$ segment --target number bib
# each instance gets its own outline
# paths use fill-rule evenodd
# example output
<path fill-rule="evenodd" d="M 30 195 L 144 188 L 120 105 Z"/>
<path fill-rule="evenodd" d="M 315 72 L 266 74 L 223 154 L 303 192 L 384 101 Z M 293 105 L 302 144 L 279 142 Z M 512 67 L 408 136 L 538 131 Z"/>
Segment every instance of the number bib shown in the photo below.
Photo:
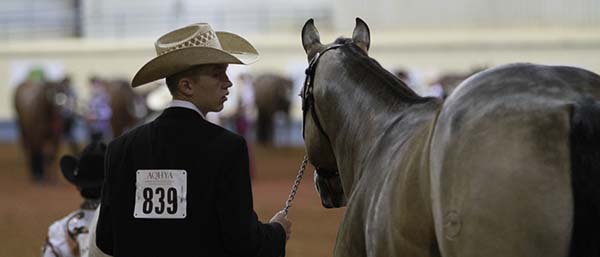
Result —
<path fill-rule="evenodd" d="M 136 176 L 136 189 L 134 213 L 133 214 L 134 218 L 178 219 L 182 219 L 186 217 L 186 198 L 187 174 L 185 170 L 138 170 Z"/>

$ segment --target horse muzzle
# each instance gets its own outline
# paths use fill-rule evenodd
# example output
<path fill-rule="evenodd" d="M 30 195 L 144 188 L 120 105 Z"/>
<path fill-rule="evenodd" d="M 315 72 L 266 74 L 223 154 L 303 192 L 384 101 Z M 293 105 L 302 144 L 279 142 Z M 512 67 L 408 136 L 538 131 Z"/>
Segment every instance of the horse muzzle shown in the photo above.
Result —
<path fill-rule="evenodd" d="M 347 202 L 346 198 L 344 194 L 340 177 L 338 171 L 336 170 L 318 168 L 313 172 L 314 180 L 316 189 L 320 196 L 322 204 L 325 208 L 338 208 L 346 206 Z"/>

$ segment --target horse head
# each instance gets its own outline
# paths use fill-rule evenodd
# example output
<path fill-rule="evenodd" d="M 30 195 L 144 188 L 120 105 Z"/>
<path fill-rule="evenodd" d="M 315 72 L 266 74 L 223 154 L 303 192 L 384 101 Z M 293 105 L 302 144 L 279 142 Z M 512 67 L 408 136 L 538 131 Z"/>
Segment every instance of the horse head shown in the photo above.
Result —
<path fill-rule="evenodd" d="M 306 71 L 306 80 L 301 95 L 303 103 L 303 133 L 307 154 L 310 161 L 316 169 L 314 173 L 314 179 L 316 188 L 320 195 L 323 206 L 327 208 L 336 208 L 345 206 L 347 202 L 336 159 L 329 136 L 321 124 L 320 118 L 324 115 L 319 111 L 318 104 L 314 100 L 313 94 L 320 88 L 315 88 L 316 67 L 320 57 L 330 50 L 340 47 L 342 44 L 335 43 L 327 45 L 321 44 L 318 31 L 314 25 L 313 20 L 309 19 L 304 26 L 302 32 L 302 42 L 309 61 L 309 66 Z M 351 43 L 355 44 L 367 54 L 370 43 L 370 38 L 368 26 L 360 18 L 356 18 L 356 27 L 355 27 Z"/>

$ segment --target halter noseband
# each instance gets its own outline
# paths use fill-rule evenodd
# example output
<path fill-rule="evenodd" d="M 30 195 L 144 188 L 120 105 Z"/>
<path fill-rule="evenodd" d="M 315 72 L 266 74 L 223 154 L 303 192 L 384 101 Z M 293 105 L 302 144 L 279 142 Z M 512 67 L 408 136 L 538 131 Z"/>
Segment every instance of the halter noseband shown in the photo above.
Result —
<path fill-rule="evenodd" d="M 312 118 L 315 124 L 322 135 L 330 142 L 330 140 L 328 136 L 325 132 L 318 118 L 317 114 L 315 110 L 313 90 L 316 67 L 321 56 L 323 56 L 325 52 L 341 47 L 344 44 L 332 44 L 319 52 L 310 60 L 308 68 L 305 71 L 306 76 L 304 86 L 301 93 L 302 102 L 303 120 L 303 138 L 305 138 L 305 130 L 306 116 L 308 111 L 310 110 Z M 339 176 L 339 172 L 336 170 L 325 169 L 316 167 L 316 173 L 320 176 L 327 178 L 331 178 L 337 176 Z"/>

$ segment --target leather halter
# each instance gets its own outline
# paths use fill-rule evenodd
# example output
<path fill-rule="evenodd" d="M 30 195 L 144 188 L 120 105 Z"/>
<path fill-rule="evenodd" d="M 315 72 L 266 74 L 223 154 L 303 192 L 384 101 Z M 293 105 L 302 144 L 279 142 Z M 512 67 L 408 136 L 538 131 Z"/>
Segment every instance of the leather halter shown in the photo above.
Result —
<path fill-rule="evenodd" d="M 344 44 L 332 44 L 327 47 L 319 52 L 310 60 L 308 68 L 305 71 L 306 76 L 304 86 L 300 95 L 302 99 L 303 123 L 303 138 L 305 138 L 305 132 L 306 116 L 308 111 L 310 110 L 312 118 L 315 124 L 322 135 L 331 143 L 330 139 L 324 130 L 315 111 L 313 90 L 316 68 L 321 56 L 323 56 L 325 52 L 341 47 Z M 316 173 L 320 176 L 326 178 L 330 178 L 334 177 L 339 176 L 339 170 L 333 170 L 316 167 Z"/>
<path fill-rule="evenodd" d="M 336 49 L 344 45 L 342 44 L 332 44 L 319 52 L 310 60 L 308 68 L 305 71 L 306 76 L 304 86 L 301 93 L 302 102 L 303 120 L 303 138 L 305 138 L 305 131 L 306 115 L 309 110 L 311 111 L 311 115 L 314 122 L 321 134 L 323 134 L 329 142 L 329 138 L 325 132 L 317 116 L 314 106 L 314 98 L 313 91 L 316 68 L 321 56 L 326 52 L 330 50 Z"/>

